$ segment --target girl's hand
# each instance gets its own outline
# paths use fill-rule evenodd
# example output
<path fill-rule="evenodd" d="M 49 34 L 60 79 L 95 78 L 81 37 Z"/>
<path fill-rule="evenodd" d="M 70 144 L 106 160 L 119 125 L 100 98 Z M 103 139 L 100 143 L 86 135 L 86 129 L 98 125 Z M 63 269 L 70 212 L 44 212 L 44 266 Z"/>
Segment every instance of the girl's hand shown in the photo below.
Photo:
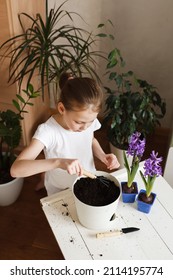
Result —
<path fill-rule="evenodd" d="M 118 161 L 116 156 L 112 153 L 110 154 L 105 154 L 103 161 L 109 170 L 116 169 L 120 167 L 120 165 Z"/>
<path fill-rule="evenodd" d="M 76 175 L 81 176 L 82 174 L 82 167 L 77 159 L 60 159 L 60 163 L 59 167 L 65 170 L 67 170 L 67 172 L 71 175 L 78 174 Z"/>

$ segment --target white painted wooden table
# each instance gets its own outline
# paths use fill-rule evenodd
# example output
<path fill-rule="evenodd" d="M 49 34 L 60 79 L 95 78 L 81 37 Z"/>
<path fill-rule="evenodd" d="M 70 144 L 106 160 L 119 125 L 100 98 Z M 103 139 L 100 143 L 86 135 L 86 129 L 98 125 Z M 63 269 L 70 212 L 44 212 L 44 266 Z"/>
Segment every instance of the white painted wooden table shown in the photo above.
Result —
<path fill-rule="evenodd" d="M 90 230 L 82 226 L 78 220 L 74 203 L 73 195 L 70 189 L 61 192 L 45 198 L 41 199 L 42 208 L 45 214 L 65 259 L 70 260 L 84 260 L 88 259 L 101 260 L 130 260 L 137 259 L 135 260 L 149 259 L 153 260 L 160 259 L 166 260 L 173 259 L 173 190 L 163 177 L 159 176 L 156 180 L 154 186 L 153 191 L 157 193 L 157 197 L 150 213 L 146 214 L 138 211 L 136 203 L 130 204 L 123 203 L 120 198 L 116 215 L 117 215 L 116 219 L 112 221 L 112 225 L 111 229 L 120 229 L 126 227 L 137 227 L 141 229 L 139 231 L 127 234 L 124 234 L 118 237 L 109 237 L 101 239 L 96 238 L 97 230 Z M 119 182 L 126 180 L 126 171 L 122 169 L 111 174 L 116 177 Z M 144 188 L 143 183 L 138 173 L 135 179 L 138 183 L 139 189 Z"/>

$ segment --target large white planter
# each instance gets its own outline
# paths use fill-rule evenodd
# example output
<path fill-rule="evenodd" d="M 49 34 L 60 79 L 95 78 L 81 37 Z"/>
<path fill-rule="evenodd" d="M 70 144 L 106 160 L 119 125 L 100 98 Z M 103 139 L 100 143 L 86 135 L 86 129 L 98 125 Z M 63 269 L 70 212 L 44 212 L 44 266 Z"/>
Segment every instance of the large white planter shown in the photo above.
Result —
<path fill-rule="evenodd" d="M 120 164 L 119 170 L 120 169 L 124 168 L 124 163 L 123 154 L 123 150 L 118 148 L 114 146 L 110 143 L 109 142 L 110 146 L 110 151 L 115 155 L 116 155 L 117 158 Z M 132 157 L 130 156 L 127 157 L 127 158 L 129 165 L 130 165 L 132 161 Z"/>
<path fill-rule="evenodd" d="M 108 205 L 104 206 L 91 206 L 86 204 L 82 202 L 75 196 L 74 192 L 73 192 L 75 203 L 77 213 L 80 223 L 85 227 L 91 229 L 102 230 L 106 230 L 110 228 L 111 228 L 113 221 L 116 216 L 116 211 L 121 193 L 121 189 L 120 189 L 120 193 L 118 198 L 113 202 Z M 120 187 L 119 183 L 116 178 L 108 173 L 99 171 L 97 171 L 96 174 L 98 176 L 104 176 L 109 179 L 115 182 L 116 186 L 120 188 Z M 76 180 L 73 185 L 73 187 L 74 187 Z M 81 178 L 80 176 L 77 180 Z"/>
<path fill-rule="evenodd" d="M 4 184 L 0 184 L 0 206 L 6 206 L 10 205 L 16 201 L 19 196 L 22 189 L 24 178 L 17 178 L 9 182 Z"/>

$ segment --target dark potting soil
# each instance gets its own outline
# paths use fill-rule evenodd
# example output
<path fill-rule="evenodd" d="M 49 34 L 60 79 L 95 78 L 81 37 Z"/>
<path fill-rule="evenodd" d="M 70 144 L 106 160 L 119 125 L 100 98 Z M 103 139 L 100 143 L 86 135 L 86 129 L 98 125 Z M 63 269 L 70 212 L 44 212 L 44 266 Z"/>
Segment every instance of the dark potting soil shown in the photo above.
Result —
<path fill-rule="evenodd" d="M 104 177 L 102 176 L 97 176 L 97 178 L 96 179 L 86 178 L 81 178 L 75 183 L 74 188 L 74 193 L 77 198 L 84 203 L 88 205 L 95 206 L 104 206 L 109 204 L 113 202 L 119 197 L 120 193 L 120 187 L 116 186 L 114 182 L 106 178 L 108 184 L 105 185 L 100 179 Z"/>
<path fill-rule="evenodd" d="M 15 179 L 13 177 L 12 178 L 9 171 L 3 170 L 0 169 L 0 184 L 4 184 L 9 182 Z"/>

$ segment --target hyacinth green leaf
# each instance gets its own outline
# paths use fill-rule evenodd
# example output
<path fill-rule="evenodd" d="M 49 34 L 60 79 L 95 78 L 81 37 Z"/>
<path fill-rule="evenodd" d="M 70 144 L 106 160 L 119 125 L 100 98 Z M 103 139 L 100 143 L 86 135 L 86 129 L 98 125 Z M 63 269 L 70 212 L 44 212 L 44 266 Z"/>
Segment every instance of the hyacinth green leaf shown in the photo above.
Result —
<path fill-rule="evenodd" d="M 126 154 L 126 153 L 123 149 L 123 153 L 124 165 L 128 172 L 130 172 L 130 168 L 128 162 Z"/>

